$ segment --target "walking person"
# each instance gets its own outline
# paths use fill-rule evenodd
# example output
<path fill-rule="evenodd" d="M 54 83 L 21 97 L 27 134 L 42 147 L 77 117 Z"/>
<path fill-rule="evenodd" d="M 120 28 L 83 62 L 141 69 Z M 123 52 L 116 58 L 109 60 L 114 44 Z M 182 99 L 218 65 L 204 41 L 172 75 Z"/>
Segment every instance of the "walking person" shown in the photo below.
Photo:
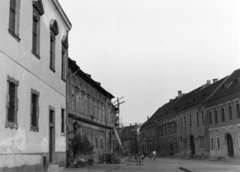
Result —
<path fill-rule="evenodd" d="M 156 151 L 153 151 L 153 158 L 155 161 L 156 157 Z"/>

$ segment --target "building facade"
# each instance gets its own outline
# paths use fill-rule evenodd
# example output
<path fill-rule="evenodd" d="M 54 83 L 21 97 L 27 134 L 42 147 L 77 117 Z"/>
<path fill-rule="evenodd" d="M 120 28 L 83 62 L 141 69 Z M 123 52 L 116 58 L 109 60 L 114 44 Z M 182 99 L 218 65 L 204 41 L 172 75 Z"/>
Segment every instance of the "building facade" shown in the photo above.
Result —
<path fill-rule="evenodd" d="M 68 63 L 69 68 L 68 69 L 68 82 L 67 86 L 68 102 L 68 117 L 69 137 L 71 137 L 71 133 L 74 133 L 78 130 L 80 130 L 81 134 L 88 136 L 89 140 L 93 143 L 94 147 L 94 153 L 93 157 L 95 162 L 99 162 L 99 157 L 106 153 L 113 153 L 113 126 L 115 123 L 113 115 L 113 106 L 110 100 L 115 97 L 110 93 L 105 90 L 99 83 L 93 80 L 89 74 L 84 73 L 74 61 L 69 58 Z"/>
<path fill-rule="evenodd" d="M 0 126 L 0 170 L 23 171 L 32 171 L 43 170 L 51 163 L 57 163 L 64 167 L 66 159 L 66 134 L 64 126 L 66 114 L 66 83 L 65 81 L 66 61 L 68 45 L 68 33 L 71 28 L 71 24 L 57 0 L 6 0 L 0 2 L 0 20 L 1 24 L 0 33 L 0 78 L 1 82 L 0 97 L 0 107 L 1 111 Z"/>
<path fill-rule="evenodd" d="M 210 147 L 210 156 L 215 157 L 235 157 L 239 158 L 240 156 L 240 97 L 240 69 L 233 71 L 233 73 L 227 77 L 219 89 L 214 93 L 214 95 L 205 102 L 207 110 L 209 130 L 209 135 L 210 139 L 209 143 Z"/>

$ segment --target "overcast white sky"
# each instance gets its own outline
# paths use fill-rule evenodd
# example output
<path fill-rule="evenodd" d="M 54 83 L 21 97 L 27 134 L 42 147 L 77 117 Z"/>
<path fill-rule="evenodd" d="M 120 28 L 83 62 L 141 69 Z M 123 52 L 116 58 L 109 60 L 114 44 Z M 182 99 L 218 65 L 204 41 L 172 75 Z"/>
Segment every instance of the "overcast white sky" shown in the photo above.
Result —
<path fill-rule="evenodd" d="M 73 27 L 69 36 L 69 54 L 70 58 L 74 59 L 84 72 L 91 74 L 93 79 L 101 83 L 102 86 L 116 97 L 124 96 L 125 103 L 120 108 L 120 114 L 124 125 L 128 125 L 131 123 L 143 123 L 150 116 L 161 106 L 172 98 L 177 97 L 177 91 L 181 90 L 186 93 L 214 78 L 221 78 L 232 73 L 236 69 L 240 68 L 240 60 L 239 56 L 240 50 L 239 43 L 240 19 L 239 4 L 238 0 L 58 0 L 71 22 Z"/>

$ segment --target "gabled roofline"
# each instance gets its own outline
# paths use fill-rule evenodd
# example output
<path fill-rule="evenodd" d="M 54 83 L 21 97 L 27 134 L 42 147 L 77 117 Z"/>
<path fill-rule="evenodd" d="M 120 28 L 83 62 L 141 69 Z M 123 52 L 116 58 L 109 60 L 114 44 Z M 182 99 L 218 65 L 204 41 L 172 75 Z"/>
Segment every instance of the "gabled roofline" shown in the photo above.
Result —
<path fill-rule="evenodd" d="M 70 21 L 62 8 L 59 2 L 57 1 L 59 0 L 51 0 L 51 1 L 53 4 L 55 8 L 65 24 L 68 30 L 71 30 L 72 26 L 72 25 Z"/>

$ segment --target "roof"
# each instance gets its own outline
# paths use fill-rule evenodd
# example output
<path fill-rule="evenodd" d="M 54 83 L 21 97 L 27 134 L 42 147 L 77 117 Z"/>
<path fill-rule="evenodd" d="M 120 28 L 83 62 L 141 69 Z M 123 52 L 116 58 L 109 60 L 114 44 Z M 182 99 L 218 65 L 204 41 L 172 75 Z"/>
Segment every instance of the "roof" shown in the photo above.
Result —
<path fill-rule="evenodd" d="M 225 81 L 222 84 L 216 91 L 206 102 L 207 103 L 220 98 L 228 95 L 233 94 L 240 91 L 240 69 L 238 69 L 234 71 L 230 76 L 226 77 Z"/>
<path fill-rule="evenodd" d="M 90 77 L 92 76 L 82 71 L 75 61 L 70 58 L 68 58 L 68 66 L 72 69 L 77 72 L 78 76 L 80 77 L 93 87 L 97 89 L 99 91 L 104 95 L 112 99 L 113 98 L 115 97 L 109 92 L 104 89 L 99 82 L 97 82 Z"/>
<path fill-rule="evenodd" d="M 212 95 L 212 94 L 224 80 L 226 77 L 223 78 L 211 84 L 206 84 L 201 87 L 202 88 L 189 94 L 186 100 L 184 101 L 187 102 L 184 106 L 183 106 L 181 110 L 185 110 L 193 107 L 203 103 L 208 97 Z"/>

